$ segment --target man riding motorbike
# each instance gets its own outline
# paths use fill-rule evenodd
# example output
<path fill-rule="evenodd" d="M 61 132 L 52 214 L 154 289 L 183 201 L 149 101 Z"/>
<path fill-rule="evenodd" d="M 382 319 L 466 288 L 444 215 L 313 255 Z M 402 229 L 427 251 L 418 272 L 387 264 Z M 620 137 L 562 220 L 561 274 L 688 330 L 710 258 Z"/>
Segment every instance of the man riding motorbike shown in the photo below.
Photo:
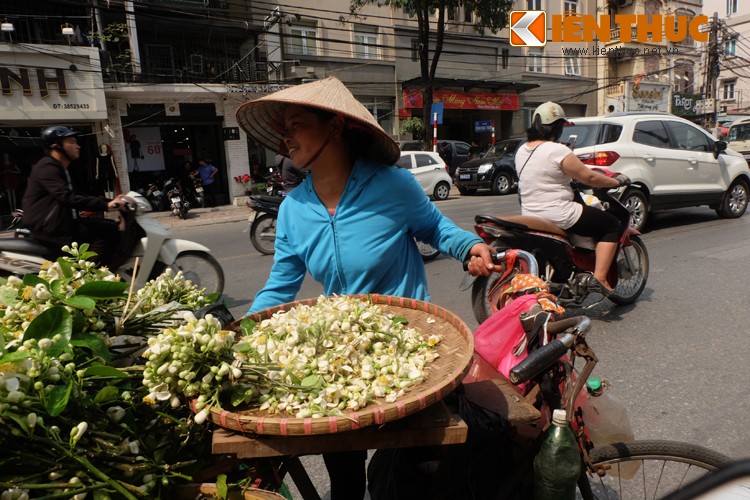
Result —
<path fill-rule="evenodd" d="M 74 190 L 68 166 L 80 157 L 80 146 L 77 139 L 78 133 L 66 127 L 57 125 L 46 128 L 40 136 L 45 149 L 45 156 L 33 166 L 22 202 L 24 213 L 24 224 L 29 228 L 34 239 L 57 251 L 64 245 L 74 242 L 90 244 L 90 250 L 98 254 L 98 262 L 115 270 L 126 258 L 126 251 L 120 249 L 121 234 L 115 221 L 99 218 L 81 218 L 78 210 L 93 211 L 115 210 L 122 205 L 118 201 L 79 193 Z"/>

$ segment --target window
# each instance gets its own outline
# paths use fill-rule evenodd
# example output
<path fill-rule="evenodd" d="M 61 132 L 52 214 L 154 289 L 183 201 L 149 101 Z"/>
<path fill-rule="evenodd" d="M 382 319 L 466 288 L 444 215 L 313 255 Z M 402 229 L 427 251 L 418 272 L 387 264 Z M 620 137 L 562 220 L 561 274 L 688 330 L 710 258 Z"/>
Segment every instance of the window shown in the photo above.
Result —
<path fill-rule="evenodd" d="M 723 87 L 723 99 L 727 100 L 735 98 L 735 81 L 727 81 L 729 82 L 724 82 Z"/>
<path fill-rule="evenodd" d="M 645 120 L 637 123 L 634 130 L 633 141 L 637 143 L 660 148 L 669 148 L 669 138 L 662 122 L 658 120 Z"/>
<path fill-rule="evenodd" d="M 564 3 L 564 13 L 577 13 L 579 12 L 578 7 L 578 0 L 565 0 Z"/>
<path fill-rule="evenodd" d="M 725 55 L 731 57 L 736 56 L 736 51 L 737 37 L 736 35 L 730 37 L 725 40 Z"/>
<path fill-rule="evenodd" d="M 467 23 L 472 23 L 473 21 L 473 11 L 469 8 L 464 7 L 464 22 Z"/>
<path fill-rule="evenodd" d="M 527 3 L 527 10 L 542 10 L 542 0 L 527 0 L 526 5 Z"/>
<path fill-rule="evenodd" d="M 431 165 L 436 165 L 440 163 L 429 155 L 425 154 L 415 154 L 416 167 L 423 167 Z"/>
<path fill-rule="evenodd" d="M 726 0 L 726 15 L 728 16 L 737 13 L 738 7 L 738 0 Z"/>
<path fill-rule="evenodd" d="M 395 163 L 397 167 L 405 169 L 411 169 L 412 167 L 412 155 L 404 155 L 399 158 Z"/>
<path fill-rule="evenodd" d="M 569 55 L 565 57 L 565 74 L 568 75 L 579 76 L 581 75 L 579 55 L 575 55 L 571 56 Z"/>
<path fill-rule="evenodd" d="M 501 49 L 501 68 L 503 69 L 507 69 L 509 64 L 509 49 L 505 48 Z"/>
<path fill-rule="evenodd" d="M 706 152 L 712 151 L 708 138 L 705 134 L 695 127 L 683 123 L 670 121 L 666 121 L 667 126 L 674 137 L 676 141 L 678 149 Z"/>
<path fill-rule="evenodd" d="M 393 132 L 394 120 L 393 113 L 394 107 L 393 98 L 382 97 L 380 98 L 372 97 L 370 98 L 359 98 L 360 102 L 368 109 L 375 118 L 380 126 L 389 134 Z"/>
<path fill-rule="evenodd" d="M 316 41 L 317 37 L 315 25 L 301 26 L 295 25 L 290 28 L 290 53 L 294 55 L 303 55 L 312 56 L 317 55 L 317 48 Z"/>
<path fill-rule="evenodd" d="M 447 19 L 451 21 L 455 21 L 456 17 L 456 7 L 449 7 L 447 13 Z"/>
<path fill-rule="evenodd" d="M 534 72 L 543 73 L 543 63 L 542 56 L 543 54 L 541 50 L 529 50 L 527 54 L 527 70 L 530 72 Z"/>
<path fill-rule="evenodd" d="M 377 27 L 358 24 L 356 24 L 354 28 L 354 49 L 355 57 L 365 59 L 378 59 L 377 36 Z"/>
<path fill-rule="evenodd" d="M 465 156 L 469 154 L 470 146 L 460 143 L 455 143 L 454 146 L 455 151 L 457 156 Z"/>

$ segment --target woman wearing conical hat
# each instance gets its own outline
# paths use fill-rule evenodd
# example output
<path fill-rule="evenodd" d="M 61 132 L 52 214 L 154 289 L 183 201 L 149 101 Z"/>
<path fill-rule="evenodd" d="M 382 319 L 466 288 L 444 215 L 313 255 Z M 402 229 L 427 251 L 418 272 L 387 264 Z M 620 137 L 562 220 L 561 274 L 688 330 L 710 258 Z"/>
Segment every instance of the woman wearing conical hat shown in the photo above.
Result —
<path fill-rule="evenodd" d="M 425 269 L 414 238 L 430 244 L 458 260 L 469 259 L 469 273 L 488 276 L 494 268 L 490 256 L 491 248 L 475 235 L 459 228 L 431 203 L 411 173 L 393 166 L 401 154 L 398 146 L 379 125 L 372 115 L 337 78 L 326 79 L 285 89 L 242 105 L 237 112 L 238 123 L 257 143 L 288 156 L 295 165 L 310 171 L 305 180 L 289 193 L 281 205 L 277 221 L 274 263 L 267 283 L 256 296 L 249 312 L 255 312 L 294 300 L 307 272 L 323 286 L 325 295 L 376 293 L 401 296 L 429 301 Z M 331 500 L 364 498 L 366 452 L 323 454 L 331 479 Z"/>

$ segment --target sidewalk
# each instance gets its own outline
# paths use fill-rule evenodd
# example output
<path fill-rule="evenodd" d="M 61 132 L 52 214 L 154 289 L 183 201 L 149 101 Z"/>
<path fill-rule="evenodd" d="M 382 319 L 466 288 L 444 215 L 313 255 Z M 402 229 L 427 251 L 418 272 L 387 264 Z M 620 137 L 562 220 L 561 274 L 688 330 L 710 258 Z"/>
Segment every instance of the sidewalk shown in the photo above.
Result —
<path fill-rule="evenodd" d="M 231 205 L 225 205 L 209 208 L 191 208 L 188 212 L 186 220 L 171 215 L 170 211 L 154 212 L 150 212 L 149 216 L 159 220 L 159 222 L 168 228 L 178 228 L 243 221 L 247 221 L 252 212 L 250 208 L 244 205 L 239 206 Z"/>

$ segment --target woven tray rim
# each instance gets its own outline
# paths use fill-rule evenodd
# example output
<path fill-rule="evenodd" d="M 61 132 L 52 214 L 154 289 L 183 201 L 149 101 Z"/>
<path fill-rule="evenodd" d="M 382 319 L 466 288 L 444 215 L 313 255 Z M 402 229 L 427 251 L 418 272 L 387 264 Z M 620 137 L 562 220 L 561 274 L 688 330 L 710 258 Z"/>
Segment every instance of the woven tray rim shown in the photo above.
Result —
<path fill-rule="evenodd" d="M 344 411 L 346 416 L 333 416 L 318 418 L 297 418 L 279 415 L 269 416 L 257 416 L 251 413 L 237 413 L 212 407 L 208 417 L 212 422 L 221 427 L 247 434 L 270 435 L 306 435 L 327 434 L 353 430 L 372 425 L 379 425 L 402 418 L 439 401 L 457 387 L 463 379 L 470 367 L 474 350 L 473 333 L 466 323 L 453 313 L 437 305 L 419 300 L 380 294 L 361 294 L 348 296 L 372 301 L 376 304 L 400 307 L 440 318 L 448 322 L 456 333 L 467 345 L 457 353 L 451 370 L 444 374 L 431 385 L 423 387 L 424 383 L 392 403 L 383 402 L 369 405 L 357 411 Z M 301 304 L 313 306 L 319 298 L 310 298 L 280 305 L 246 316 L 256 321 L 266 318 L 281 310 L 288 310 Z M 194 400 L 190 407 L 197 412 Z M 238 325 L 243 318 L 236 321 L 233 325 Z"/>

